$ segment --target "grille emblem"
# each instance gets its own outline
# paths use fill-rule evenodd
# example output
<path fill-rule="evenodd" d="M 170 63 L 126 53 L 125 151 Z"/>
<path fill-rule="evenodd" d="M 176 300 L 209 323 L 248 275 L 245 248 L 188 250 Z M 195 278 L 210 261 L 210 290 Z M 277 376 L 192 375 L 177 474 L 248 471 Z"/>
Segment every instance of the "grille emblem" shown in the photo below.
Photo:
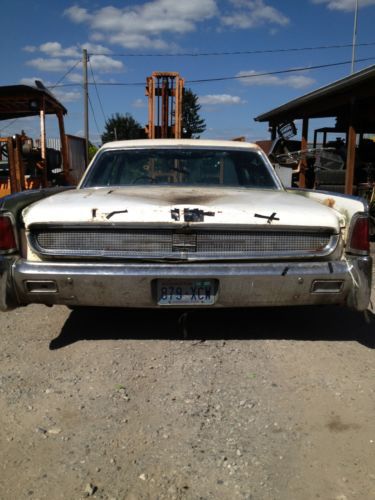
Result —
<path fill-rule="evenodd" d="M 172 239 L 172 248 L 173 252 L 179 252 L 183 251 L 192 252 L 196 252 L 197 248 L 197 238 L 196 234 L 174 233 Z"/>

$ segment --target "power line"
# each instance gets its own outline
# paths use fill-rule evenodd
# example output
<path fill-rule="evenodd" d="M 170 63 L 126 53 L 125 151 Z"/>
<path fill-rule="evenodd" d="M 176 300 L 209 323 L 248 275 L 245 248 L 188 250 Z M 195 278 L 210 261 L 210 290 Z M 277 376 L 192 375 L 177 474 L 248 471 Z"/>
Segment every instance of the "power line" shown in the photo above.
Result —
<path fill-rule="evenodd" d="M 96 85 L 99 86 L 144 86 L 146 82 L 97 82 Z M 81 84 L 79 83 L 71 83 L 67 84 L 61 84 L 56 87 L 64 87 L 81 86 Z M 94 85 L 94 83 L 92 82 L 88 82 L 88 85 Z"/>
<path fill-rule="evenodd" d="M 58 84 L 65 79 L 67 75 L 73 71 L 81 61 L 79 60 L 69 69 L 68 70 L 53 86 L 49 87 L 47 87 L 51 89 L 51 90 L 60 85 Z"/>
<path fill-rule="evenodd" d="M 262 76 L 267 76 L 314 70 L 340 66 L 351 64 L 350 60 L 334 63 L 330 63 L 317 65 L 286 69 L 275 71 L 259 73 L 251 73 L 234 76 L 227 76 L 214 78 L 210 78 L 190 80 L 186 80 L 186 83 L 204 83 L 209 82 L 233 80 L 254 78 Z M 99 86 L 144 86 L 146 82 L 102 82 L 95 84 Z M 375 59 L 375 57 L 370 57 L 368 58 L 357 59 L 356 62 L 363 62 L 373 60 Z M 71 83 L 73 84 L 67 84 L 59 85 L 59 87 L 73 86 L 78 84 Z M 94 84 L 89 82 L 89 86 Z"/>
<path fill-rule="evenodd" d="M 103 108 L 102 101 L 101 101 L 97 86 L 94 75 L 91 63 L 89 58 L 89 64 L 92 77 L 96 92 L 96 93 L 103 116 L 105 122 L 107 122 L 107 118 Z"/>
<path fill-rule="evenodd" d="M 251 50 L 241 51 L 203 52 L 170 53 L 112 53 L 110 52 L 106 54 L 100 53 L 90 53 L 90 55 L 110 55 L 116 57 L 196 57 L 219 56 L 248 55 L 293 52 L 333 49 L 350 48 L 354 46 L 351 42 L 350 44 L 346 44 L 324 45 L 308 47 L 294 47 L 290 48 L 268 49 Z M 357 47 L 374 46 L 375 42 L 368 42 L 366 43 L 356 44 Z"/>
<path fill-rule="evenodd" d="M 101 135 L 99 129 L 95 114 L 90 97 L 89 95 L 88 98 L 88 99 L 91 111 L 93 116 L 97 131 L 99 136 Z"/>
<path fill-rule="evenodd" d="M 324 64 L 306 67 L 295 68 L 289 69 L 270 72 L 258 73 L 253 73 L 228 77 L 209 78 L 205 79 L 190 80 L 186 80 L 186 83 L 201 83 L 219 81 L 234 80 L 238 79 L 253 78 L 261 76 L 265 76 L 298 72 L 310 70 L 319 69 L 338 66 L 344 65 L 351 64 L 351 61 L 341 61 L 343 62 Z M 371 60 L 375 60 L 375 56 L 370 58 L 357 59 L 356 62 L 362 62 Z"/>
<path fill-rule="evenodd" d="M 75 69 L 77 65 L 82 61 L 78 60 L 53 86 L 52 86 L 45 87 L 51 90 L 52 90 L 56 87 L 60 87 L 64 85 L 59 85 L 61 81 L 63 81 L 69 73 Z M 15 118 L 3 127 L 0 130 L 0 132 L 8 128 L 20 118 Z"/>
<path fill-rule="evenodd" d="M 0 129 L 0 133 L 1 132 L 6 129 L 8 128 L 14 123 L 18 120 L 18 117 L 14 119 L 10 121 L 10 122 Z"/>

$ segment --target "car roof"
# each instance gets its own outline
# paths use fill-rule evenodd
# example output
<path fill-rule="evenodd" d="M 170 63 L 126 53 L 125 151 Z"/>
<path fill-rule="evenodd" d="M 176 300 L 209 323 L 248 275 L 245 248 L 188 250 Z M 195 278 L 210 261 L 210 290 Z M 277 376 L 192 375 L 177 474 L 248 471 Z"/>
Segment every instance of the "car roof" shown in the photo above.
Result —
<path fill-rule="evenodd" d="M 142 139 L 138 140 L 125 140 L 106 143 L 100 149 L 113 149 L 136 148 L 179 147 L 187 147 L 220 148 L 245 149 L 260 150 L 259 146 L 253 143 L 239 141 L 217 140 L 191 139 Z"/>

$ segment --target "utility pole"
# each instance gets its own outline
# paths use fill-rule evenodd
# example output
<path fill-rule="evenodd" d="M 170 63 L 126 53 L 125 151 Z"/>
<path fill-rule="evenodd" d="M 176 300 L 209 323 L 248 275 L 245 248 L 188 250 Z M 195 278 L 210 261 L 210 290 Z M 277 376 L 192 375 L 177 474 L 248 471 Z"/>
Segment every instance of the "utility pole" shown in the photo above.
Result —
<path fill-rule="evenodd" d="M 86 166 L 88 163 L 89 154 L 88 156 L 89 145 L 89 128 L 88 105 L 88 101 L 89 97 L 88 90 L 88 73 L 87 69 L 88 57 L 87 49 L 83 49 L 83 57 L 82 61 L 83 65 L 83 88 L 84 110 L 84 130 L 86 158 Z"/>
<path fill-rule="evenodd" d="M 356 0 L 355 8 L 354 23 L 353 33 L 352 52 L 351 75 L 352 74 L 354 73 L 355 55 L 356 43 L 357 29 L 358 9 L 358 0 Z"/>

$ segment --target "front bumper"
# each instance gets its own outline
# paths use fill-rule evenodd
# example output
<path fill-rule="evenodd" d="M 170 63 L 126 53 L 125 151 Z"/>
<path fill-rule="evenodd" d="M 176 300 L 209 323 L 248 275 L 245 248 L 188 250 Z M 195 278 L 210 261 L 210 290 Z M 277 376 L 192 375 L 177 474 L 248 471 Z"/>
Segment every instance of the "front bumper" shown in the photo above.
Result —
<path fill-rule="evenodd" d="M 330 304 L 342 304 L 358 310 L 365 310 L 369 304 L 371 289 L 372 260 L 370 256 L 349 257 L 345 260 L 318 262 L 248 263 L 196 263 L 192 264 L 178 263 L 71 263 L 33 262 L 7 257 L 0 258 L 0 309 L 5 310 L 31 303 L 40 303 L 48 305 L 59 304 L 71 305 L 146 308 L 166 307 L 157 305 L 155 281 L 159 279 L 213 279 L 219 282 L 217 299 L 211 307 L 243 307 Z M 315 281 L 330 282 L 341 282 L 340 290 L 334 292 L 314 287 Z"/>

